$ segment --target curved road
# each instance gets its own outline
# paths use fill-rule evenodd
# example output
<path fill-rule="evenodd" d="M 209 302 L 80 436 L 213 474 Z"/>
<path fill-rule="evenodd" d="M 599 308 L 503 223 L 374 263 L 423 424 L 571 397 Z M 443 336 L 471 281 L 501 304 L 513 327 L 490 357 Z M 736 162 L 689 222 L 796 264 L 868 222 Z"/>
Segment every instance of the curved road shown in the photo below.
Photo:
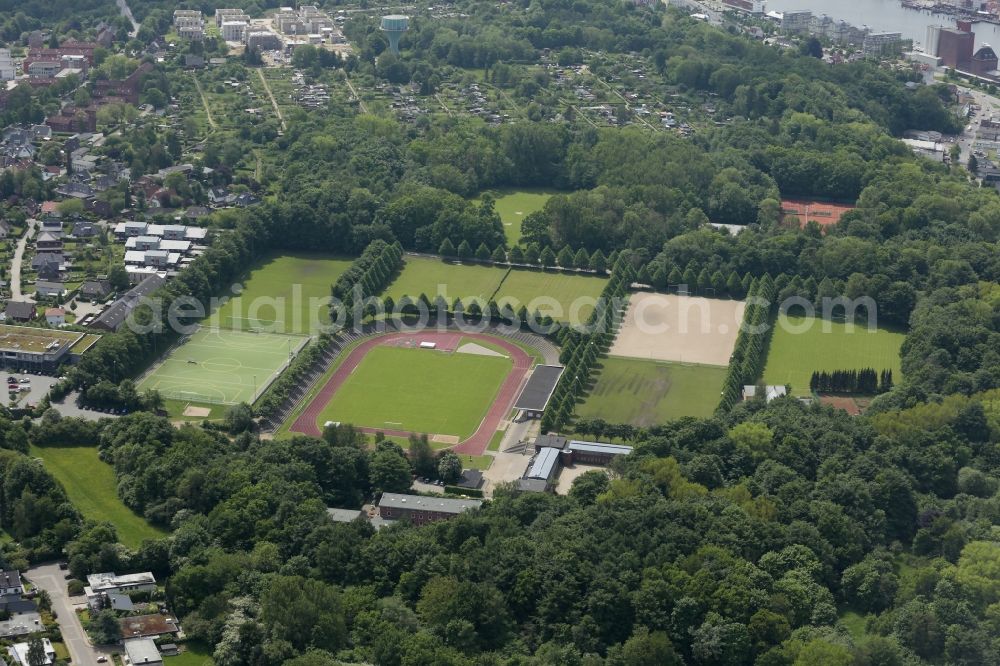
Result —
<path fill-rule="evenodd" d="M 289 430 L 313 436 L 321 436 L 318 420 L 321 412 L 373 347 L 410 339 L 416 342 L 453 342 L 457 337 L 484 341 L 501 347 L 511 356 L 514 364 L 476 432 L 452 449 L 456 452 L 473 455 L 482 455 L 500 424 L 510 411 L 532 364 L 532 358 L 518 346 L 500 337 L 479 333 L 461 333 L 436 331 L 419 333 L 393 333 L 377 336 L 364 341 L 352 350 L 294 423 Z M 407 437 L 412 433 L 408 431 L 361 427 L 362 432 L 371 433 L 382 432 L 388 436 Z"/>

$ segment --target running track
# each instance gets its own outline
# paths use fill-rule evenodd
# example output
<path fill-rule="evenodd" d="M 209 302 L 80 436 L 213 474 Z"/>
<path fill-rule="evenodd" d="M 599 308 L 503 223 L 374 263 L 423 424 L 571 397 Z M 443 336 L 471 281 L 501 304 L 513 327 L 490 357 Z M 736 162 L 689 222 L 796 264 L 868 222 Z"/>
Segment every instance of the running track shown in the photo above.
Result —
<path fill-rule="evenodd" d="M 377 346 L 409 341 L 418 344 L 422 342 L 440 342 L 439 347 L 453 349 L 456 345 L 456 336 L 484 341 L 503 348 L 513 360 L 513 368 L 504 381 L 495 399 L 476 432 L 452 449 L 456 452 L 471 455 L 482 455 L 503 419 L 507 417 L 532 365 L 532 358 L 517 345 L 498 337 L 484 334 L 433 331 L 421 333 L 396 333 L 377 336 L 363 341 L 350 352 L 330 378 L 291 426 L 292 431 L 319 437 L 321 432 L 317 422 L 322 411 L 368 353 Z M 412 433 L 406 431 L 371 428 L 358 428 L 367 433 L 382 432 L 388 436 L 407 437 Z"/>

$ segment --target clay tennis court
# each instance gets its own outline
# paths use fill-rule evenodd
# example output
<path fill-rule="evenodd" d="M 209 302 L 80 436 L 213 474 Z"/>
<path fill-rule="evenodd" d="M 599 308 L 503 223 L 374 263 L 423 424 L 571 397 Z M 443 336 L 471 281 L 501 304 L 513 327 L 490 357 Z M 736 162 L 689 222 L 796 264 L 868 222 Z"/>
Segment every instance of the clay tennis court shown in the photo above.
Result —
<path fill-rule="evenodd" d="M 837 224 L 845 213 L 854 209 L 854 205 L 799 199 L 783 199 L 781 205 L 783 220 L 791 225 L 797 224 L 800 228 L 804 228 L 808 222 L 813 221 L 823 227 Z"/>
<path fill-rule="evenodd" d="M 609 352 L 611 356 L 695 364 L 728 366 L 743 317 L 745 306 L 743 301 L 715 299 L 643 292 L 631 295 L 629 306 L 619 332 Z"/>
<path fill-rule="evenodd" d="M 366 339 L 350 351 L 324 385 L 290 427 L 291 431 L 316 436 L 321 434 L 319 419 L 325 408 L 370 352 L 379 346 L 419 348 L 422 343 L 435 343 L 436 349 L 432 353 L 450 352 L 456 349 L 460 340 L 473 340 L 483 342 L 502 349 L 513 362 L 513 367 L 504 379 L 496 395 L 475 432 L 452 449 L 461 454 L 482 455 L 502 421 L 507 417 L 533 363 L 533 359 L 517 345 L 502 338 L 484 334 L 428 331 L 420 333 L 391 333 Z M 360 427 L 361 431 L 371 434 L 381 432 L 388 436 L 409 437 L 411 431 L 384 428 Z M 417 377 L 413 382 L 412 391 L 426 390 Z M 378 400 L 378 396 L 372 396 L 372 400 Z"/>

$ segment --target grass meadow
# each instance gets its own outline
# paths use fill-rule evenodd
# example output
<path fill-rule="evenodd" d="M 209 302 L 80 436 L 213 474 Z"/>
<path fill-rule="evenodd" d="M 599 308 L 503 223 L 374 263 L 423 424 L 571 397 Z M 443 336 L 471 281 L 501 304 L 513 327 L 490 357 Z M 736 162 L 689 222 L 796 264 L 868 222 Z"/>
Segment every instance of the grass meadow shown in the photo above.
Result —
<path fill-rule="evenodd" d="M 520 242 L 521 232 L 521 225 L 525 217 L 532 213 L 543 209 L 549 198 L 559 192 L 555 190 L 543 189 L 531 189 L 523 190 L 501 189 L 488 192 L 495 197 L 495 208 L 500 217 L 503 224 L 508 245 L 513 246 Z M 473 200 L 478 202 L 482 195 Z"/>
<path fill-rule="evenodd" d="M 773 333 L 763 377 L 766 384 L 792 385 L 792 395 L 805 396 L 810 394 L 809 382 L 813 371 L 854 370 L 871 368 L 877 371 L 892 370 L 896 383 L 901 379 L 900 350 L 905 337 L 905 333 L 879 329 L 870 332 L 865 324 L 855 325 L 852 330 L 842 322 L 826 322 L 830 331 L 824 331 L 823 320 L 791 315 L 781 315 Z M 808 329 L 798 333 L 797 329 Z"/>
<path fill-rule="evenodd" d="M 613 357 L 601 359 L 601 368 L 596 377 L 596 382 L 585 402 L 577 407 L 576 414 L 583 418 L 600 418 L 613 423 L 626 423 L 643 427 L 686 416 L 709 417 L 718 405 L 726 372 L 726 366 L 684 365 L 675 363 Z"/>
<path fill-rule="evenodd" d="M 513 364 L 508 358 L 391 347 L 376 347 L 369 352 L 323 410 L 317 420 L 320 425 L 328 420 L 351 423 L 357 426 L 456 436 L 463 440 L 476 431 Z"/>
<path fill-rule="evenodd" d="M 101 521 L 109 521 L 115 526 L 120 542 L 130 548 L 137 548 L 144 539 L 157 539 L 166 535 L 165 531 L 148 523 L 145 519 L 124 505 L 117 495 L 117 484 L 112 467 L 99 459 L 96 447 L 39 447 L 31 446 L 31 455 L 41 459 L 46 468 L 62 485 L 73 505 L 79 509 L 85 518 Z"/>

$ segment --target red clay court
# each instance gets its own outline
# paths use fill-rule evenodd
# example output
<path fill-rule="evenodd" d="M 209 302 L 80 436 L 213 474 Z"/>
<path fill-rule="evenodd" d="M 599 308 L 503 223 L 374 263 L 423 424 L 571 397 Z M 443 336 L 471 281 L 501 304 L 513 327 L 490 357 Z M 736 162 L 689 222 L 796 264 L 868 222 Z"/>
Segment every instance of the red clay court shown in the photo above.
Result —
<path fill-rule="evenodd" d="M 853 204 L 836 203 L 802 199 L 782 199 L 781 204 L 782 214 L 785 221 L 790 223 L 797 222 L 800 228 L 804 228 L 809 221 L 813 221 L 823 227 L 837 224 L 845 213 L 856 208 Z"/>
<path fill-rule="evenodd" d="M 327 381 L 290 427 L 291 431 L 313 436 L 321 436 L 321 430 L 318 421 L 323 410 L 371 350 L 380 346 L 419 348 L 422 343 L 433 343 L 438 352 L 450 352 L 456 350 L 462 341 L 481 341 L 503 349 L 513 361 L 513 367 L 504 379 L 496 396 L 479 426 L 473 434 L 452 448 L 455 452 L 473 455 L 482 455 L 503 420 L 507 418 L 533 364 L 533 358 L 514 343 L 497 336 L 479 333 L 461 333 L 446 331 L 427 331 L 419 333 L 390 333 L 365 339 L 350 351 Z M 362 431 L 371 434 L 381 432 L 388 436 L 407 437 L 412 433 L 408 431 L 378 428 L 360 427 Z M 420 390 L 419 384 L 414 384 L 414 390 Z"/>

